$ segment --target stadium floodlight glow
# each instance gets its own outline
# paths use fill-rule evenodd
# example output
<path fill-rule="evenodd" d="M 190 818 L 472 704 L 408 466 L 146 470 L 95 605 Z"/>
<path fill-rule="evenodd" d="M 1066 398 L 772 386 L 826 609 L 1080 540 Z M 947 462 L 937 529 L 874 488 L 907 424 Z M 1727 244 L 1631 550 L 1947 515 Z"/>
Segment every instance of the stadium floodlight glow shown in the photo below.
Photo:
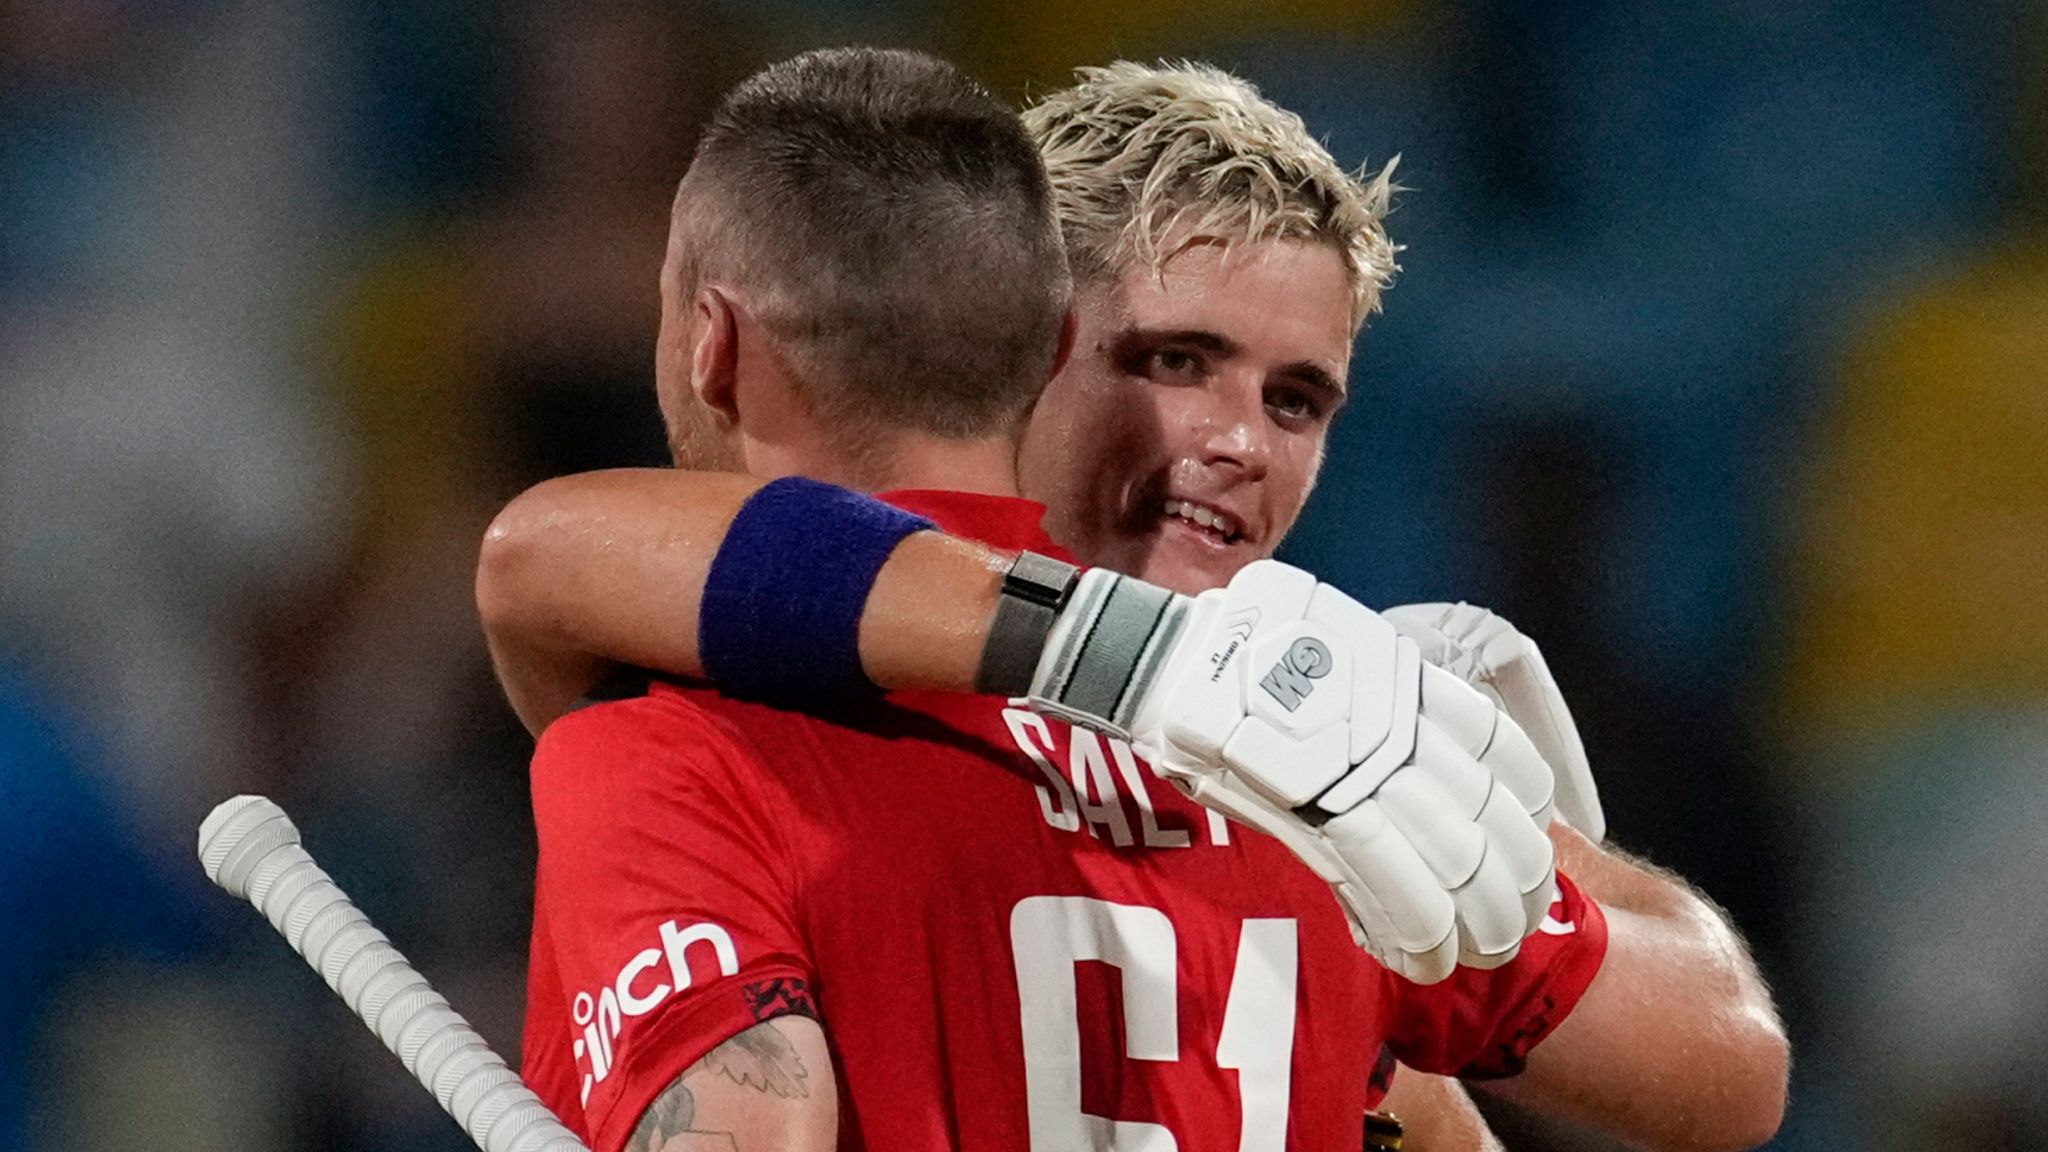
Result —
<path fill-rule="evenodd" d="M 197 854 L 208 877 L 223 889 L 252 903 L 434 1097 L 484 1152 L 587 1152 L 586 1148 L 350 900 L 301 845 L 299 831 L 280 807 L 265 797 L 241 794 L 219 804 L 200 825 Z"/>

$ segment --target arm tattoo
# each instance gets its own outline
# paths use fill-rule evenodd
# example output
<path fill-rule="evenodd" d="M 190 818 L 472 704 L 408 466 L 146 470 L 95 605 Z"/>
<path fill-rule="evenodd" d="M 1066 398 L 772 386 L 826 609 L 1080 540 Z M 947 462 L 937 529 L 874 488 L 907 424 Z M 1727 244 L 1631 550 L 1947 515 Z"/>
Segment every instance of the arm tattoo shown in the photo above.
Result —
<path fill-rule="evenodd" d="M 807 1072 L 791 1041 L 770 1021 L 755 1026 L 720 1044 L 682 1075 L 649 1106 L 626 1144 L 626 1152 L 733 1152 L 738 1146 L 731 1132 L 696 1128 L 698 1105 L 687 1081 L 707 1071 L 740 1085 L 783 1098 L 808 1098 Z"/>
<path fill-rule="evenodd" d="M 772 1020 L 740 1033 L 714 1049 L 704 1058 L 703 1066 L 738 1084 L 764 1093 L 772 1091 L 779 1098 L 808 1098 L 807 1072 L 792 1043 Z"/>
<path fill-rule="evenodd" d="M 706 1131 L 695 1128 L 696 1101 L 685 1081 L 690 1074 L 686 1072 L 650 1105 L 626 1144 L 626 1152 L 736 1152 L 737 1145 L 731 1133 Z"/>

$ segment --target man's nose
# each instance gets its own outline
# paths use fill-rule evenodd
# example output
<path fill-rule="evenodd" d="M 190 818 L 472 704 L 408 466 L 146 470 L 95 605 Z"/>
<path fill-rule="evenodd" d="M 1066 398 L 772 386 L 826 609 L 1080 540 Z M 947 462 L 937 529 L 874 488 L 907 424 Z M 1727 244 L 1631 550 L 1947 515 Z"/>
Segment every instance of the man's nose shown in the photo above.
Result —
<path fill-rule="evenodd" d="M 1253 479 L 1262 478 L 1269 466 L 1273 449 L 1271 426 L 1265 415 L 1263 399 L 1263 381 L 1254 374 L 1233 374 L 1215 380 L 1204 405 L 1200 442 L 1205 464 L 1234 467 L 1243 470 Z"/>

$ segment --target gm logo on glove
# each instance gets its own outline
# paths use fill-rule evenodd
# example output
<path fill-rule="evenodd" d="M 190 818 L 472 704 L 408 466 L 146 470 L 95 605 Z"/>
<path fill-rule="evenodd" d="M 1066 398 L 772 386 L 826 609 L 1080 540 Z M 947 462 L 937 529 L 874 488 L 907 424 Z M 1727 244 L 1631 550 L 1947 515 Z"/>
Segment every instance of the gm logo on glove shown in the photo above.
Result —
<path fill-rule="evenodd" d="M 1305 636 L 1297 639 L 1261 680 L 1260 685 L 1279 705 L 1290 713 L 1296 711 L 1314 688 L 1313 681 L 1326 677 L 1333 666 L 1333 659 L 1326 645 L 1315 637 Z"/>

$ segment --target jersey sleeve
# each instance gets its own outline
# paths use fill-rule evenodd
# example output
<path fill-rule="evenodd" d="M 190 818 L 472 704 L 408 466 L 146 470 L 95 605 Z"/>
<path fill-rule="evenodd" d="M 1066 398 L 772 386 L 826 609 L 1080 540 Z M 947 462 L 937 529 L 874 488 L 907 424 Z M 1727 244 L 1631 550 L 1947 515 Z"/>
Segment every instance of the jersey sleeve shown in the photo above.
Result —
<path fill-rule="evenodd" d="M 534 759 L 532 784 L 539 849 L 537 904 L 547 909 L 545 948 L 559 977 L 565 1039 L 578 1076 L 580 1105 L 597 1152 L 621 1148 L 648 1105 L 716 1045 L 761 1021 L 789 1013 L 811 1014 L 811 967 L 799 928 L 791 858 L 774 825 L 779 791 L 757 756 L 702 710 L 678 696 L 651 696 L 596 705 L 563 717 L 547 730 Z"/>
<path fill-rule="evenodd" d="M 1529 1052 L 1571 1012 L 1592 982 L 1606 953 L 1607 925 L 1603 911 L 1565 876 L 1558 876 L 1559 894 L 1538 931 L 1526 939 L 1513 961 L 1492 971 L 1460 966 L 1448 980 L 1424 987 L 1390 974 L 1386 978 L 1397 986 L 1387 1001 L 1397 1007 L 1388 1045 L 1401 1062 L 1423 1071 L 1472 1079 L 1502 1078 L 1521 1072 Z"/>
<path fill-rule="evenodd" d="M 536 899 L 528 968 L 526 1020 L 522 1036 L 521 1078 L 580 1140 L 590 1143 L 588 1126 L 582 1111 L 580 1073 L 573 1058 L 569 1016 L 554 958 L 551 933 L 544 901 Z"/>

